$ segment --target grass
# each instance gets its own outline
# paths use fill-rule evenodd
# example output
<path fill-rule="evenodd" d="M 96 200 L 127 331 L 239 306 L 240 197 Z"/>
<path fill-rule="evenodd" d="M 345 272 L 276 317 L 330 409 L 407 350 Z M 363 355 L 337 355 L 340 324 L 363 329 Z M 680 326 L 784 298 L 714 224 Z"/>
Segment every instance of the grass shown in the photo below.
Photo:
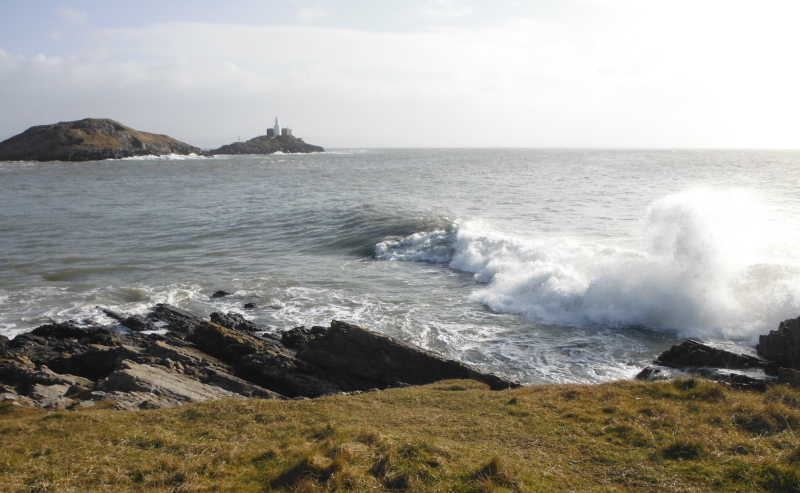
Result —
<path fill-rule="evenodd" d="M 299 401 L 226 400 L 153 411 L 127 412 L 99 409 L 50 412 L 7 405 L 0 406 L 0 491 L 255 491 L 331 492 L 336 491 L 504 492 L 577 491 L 749 491 L 800 492 L 800 391 L 777 385 L 765 393 L 734 391 L 699 378 L 651 383 L 621 382 L 599 385 L 547 385 L 495 392 L 473 381 L 448 381 L 421 387 Z"/>

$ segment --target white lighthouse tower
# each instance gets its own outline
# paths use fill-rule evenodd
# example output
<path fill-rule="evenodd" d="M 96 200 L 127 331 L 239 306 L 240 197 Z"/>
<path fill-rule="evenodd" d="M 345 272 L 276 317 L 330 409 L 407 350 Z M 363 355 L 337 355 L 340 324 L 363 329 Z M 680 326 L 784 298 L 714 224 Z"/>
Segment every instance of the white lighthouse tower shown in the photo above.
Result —
<path fill-rule="evenodd" d="M 280 136 L 281 134 L 281 129 L 277 115 L 275 119 L 274 132 L 274 136 Z"/>

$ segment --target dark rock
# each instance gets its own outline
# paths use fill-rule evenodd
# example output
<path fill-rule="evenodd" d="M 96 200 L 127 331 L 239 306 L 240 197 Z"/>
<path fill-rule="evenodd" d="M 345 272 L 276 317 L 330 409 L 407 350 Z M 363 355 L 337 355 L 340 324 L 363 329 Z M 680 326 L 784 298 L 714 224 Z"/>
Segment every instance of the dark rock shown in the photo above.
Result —
<path fill-rule="evenodd" d="M 227 315 L 218 312 L 214 312 L 210 316 L 212 322 L 227 328 L 244 332 L 255 332 L 261 330 L 254 322 L 246 319 L 240 314 L 233 312 L 228 312 Z"/>
<path fill-rule="evenodd" d="M 291 397 L 300 396 L 315 397 L 338 392 L 342 390 L 334 384 L 325 381 L 324 377 L 314 365 L 299 360 L 285 348 L 271 341 L 261 339 L 212 323 L 207 322 L 200 325 L 187 338 L 199 348 L 231 364 L 248 380 L 274 391 Z"/>
<path fill-rule="evenodd" d="M 43 325 L 36 328 L 31 331 L 30 334 L 41 337 L 56 339 L 65 339 L 69 338 L 80 339 L 86 338 L 89 334 L 86 329 L 81 328 L 70 322 L 63 323 L 55 323 Z"/>
<path fill-rule="evenodd" d="M 791 386 L 800 387 L 800 371 L 794 369 L 788 368 L 781 368 L 777 370 L 778 381 L 781 383 L 784 383 Z"/>
<path fill-rule="evenodd" d="M 737 354 L 709 346 L 693 340 L 686 340 L 682 344 L 673 346 L 658 357 L 656 363 L 660 365 L 679 369 L 707 367 L 733 369 L 763 368 L 766 363 L 758 358 L 752 356 Z"/>
<path fill-rule="evenodd" d="M 210 296 L 213 300 L 214 299 L 225 297 L 230 295 L 231 293 L 222 290 L 218 290 Z"/>
<path fill-rule="evenodd" d="M 282 136 L 262 136 L 251 139 L 245 142 L 237 142 L 223 146 L 208 153 L 212 155 L 263 155 L 272 154 L 276 152 L 293 153 L 307 153 L 324 152 L 324 148 L 306 143 L 302 139 L 290 135 Z"/>
<path fill-rule="evenodd" d="M 137 156 L 180 154 L 185 155 L 192 154 L 205 155 L 200 149 L 164 135 L 159 135 L 137 131 L 110 119 L 86 119 L 78 121 L 66 122 L 32 127 L 25 131 L 0 143 L 0 161 L 32 160 L 37 161 L 88 161 L 123 158 Z"/>
<path fill-rule="evenodd" d="M 659 368 L 651 367 L 649 366 L 642 369 L 640 373 L 636 375 L 635 379 L 646 381 L 651 381 L 666 380 L 671 376 L 666 372 Z"/>
<path fill-rule="evenodd" d="M 769 384 L 773 383 L 775 379 L 753 377 L 741 374 L 726 372 L 722 372 L 715 369 L 707 368 L 698 368 L 693 373 L 712 380 L 726 384 L 733 388 L 745 390 L 754 390 L 762 392 L 767 390 Z"/>
<path fill-rule="evenodd" d="M 310 340 L 323 336 L 327 333 L 327 328 L 319 326 L 314 326 L 310 329 L 306 329 L 303 325 L 289 330 L 282 333 L 280 338 L 281 342 L 285 347 L 295 349 L 306 343 Z"/>
<path fill-rule="evenodd" d="M 167 323 L 167 329 L 182 333 L 189 333 L 193 331 L 196 326 L 204 322 L 202 318 L 196 316 L 186 311 L 168 304 L 157 304 L 150 316 L 153 319 L 165 322 Z"/>
<path fill-rule="evenodd" d="M 243 308 L 246 309 L 253 309 L 257 308 L 257 305 L 255 303 L 249 302 L 248 303 L 244 303 Z"/>
<path fill-rule="evenodd" d="M 759 341 L 756 347 L 757 353 L 761 356 L 775 363 L 770 368 L 770 373 L 775 374 L 780 367 L 800 369 L 800 317 L 786 320 L 779 324 L 778 330 L 770 331 L 769 334 L 759 336 Z"/>
<path fill-rule="evenodd" d="M 118 321 L 122 325 L 132 330 L 137 331 L 153 330 L 154 327 L 143 317 L 139 315 L 129 316 L 125 316 L 108 309 L 103 309 L 103 312 L 108 316 Z"/>
<path fill-rule="evenodd" d="M 498 376 L 481 372 L 455 360 L 448 360 L 439 355 L 396 340 L 390 337 L 370 331 L 354 325 L 334 320 L 324 336 L 309 340 L 298 349 L 297 358 L 309 362 L 346 381 L 350 380 L 349 390 L 366 390 L 372 387 L 397 386 L 402 383 L 415 385 L 426 384 L 447 379 L 474 379 L 487 384 L 494 390 L 519 387 L 518 383 L 506 380 Z"/>

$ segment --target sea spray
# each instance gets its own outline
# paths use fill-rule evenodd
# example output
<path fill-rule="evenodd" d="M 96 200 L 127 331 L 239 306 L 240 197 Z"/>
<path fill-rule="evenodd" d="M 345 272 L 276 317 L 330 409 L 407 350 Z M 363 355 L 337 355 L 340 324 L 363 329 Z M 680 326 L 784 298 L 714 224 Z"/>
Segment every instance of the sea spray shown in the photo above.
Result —
<path fill-rule="evenodd" d="M 482 221 L 466 221 L 453 232 L 442 230 L 417 233 L 401 239 L 382 242 L 375 249 L 376 258 L 388 260 L 417 260 L 446 263 L 453 269 L 473 273 L 475 280 L 483 286 L 473 292 L 472 299 L 498 312 L 518 313 L 535 322 L 553 324 L 615 326 L 638 326 L 675 331 L 686 336 L 743 339 L 752 340 L 798 306 L 800 299 L 800 269 L 785 265 L 780 268 L 758 260 L 758 254 L 770 239 L 764 208 L 755 198 L 741 191 L 721 191 L 694 189 L 665 196 L 652 203 L 643 215 L 639 248 L 623 248 L 566 236 L 523 237 L 495 231 Z"/>

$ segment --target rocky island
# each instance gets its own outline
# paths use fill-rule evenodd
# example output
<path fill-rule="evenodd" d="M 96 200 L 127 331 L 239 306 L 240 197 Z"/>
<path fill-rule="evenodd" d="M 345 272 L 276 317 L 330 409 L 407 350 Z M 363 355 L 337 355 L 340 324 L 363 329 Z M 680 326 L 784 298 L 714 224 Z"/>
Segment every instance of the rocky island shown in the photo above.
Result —
<path fill-rule="evenodd" d="M 275 136 L 267 135 L 253 138 L 245 142 L 237 142 L 226 145 L 214 150 L 208 152 L 212 155 L 261 155 L 272 154 L 277 152 L 290 153 L 308 153 L 323 152 L 325 148 L 305 143 L 303 140 L 292 135 L 283 135 Z"/>
<path fill-rule="evenodd" d="M 197 154 L 202 156 L 203 152 L 198 148 L 179 141 L 167 136 L 138 131 L 113 120 L 88 118 L 82 120 L 45 125 L 35 126 L 0 143 L 0 161 L 90 161 L 152 155 L 157 156 L 173 154 L 184 155 Z"/>

